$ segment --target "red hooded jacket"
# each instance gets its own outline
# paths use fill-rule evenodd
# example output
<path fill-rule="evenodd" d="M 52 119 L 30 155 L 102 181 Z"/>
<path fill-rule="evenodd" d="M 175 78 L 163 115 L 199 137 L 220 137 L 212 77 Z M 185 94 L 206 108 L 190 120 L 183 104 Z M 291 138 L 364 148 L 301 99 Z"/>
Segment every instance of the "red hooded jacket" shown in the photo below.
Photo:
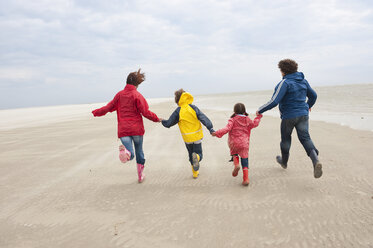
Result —
<path fill-rule="evenodd" d="M 224 134 L 229 133 L 228 139 L 228 143 L 230 150 L 231 155 L 238 154 L 242 158 L 248 158 L 248 155 L 250 139 L 251 129 L 258 126 L 262 117 L 262 115 L 257 116 L 253 121 L 247 116 L 237 115 L 232 118 L 230 118 L 227 125 L 223 128 L 216 131 L 215 133 L 218 138 L 221 138 Z"/>
<path fill-rule="evenodd" d="M 113 100 L 109 102 L 106 106 L 92 111 L 94 116 L 102 116 L 109 112 L 117 111 L 118 129 L 118 137 L 144 135 L 145 131 L 142 116 L 146 118 L 155 122 L 160 121 L 156 114 L 150 111 L 148 104 L 144 97 L 138 92 L 136 87 L 132 85 L 127 84 L 125 88 L 121 91 L 116 94 Z"/>

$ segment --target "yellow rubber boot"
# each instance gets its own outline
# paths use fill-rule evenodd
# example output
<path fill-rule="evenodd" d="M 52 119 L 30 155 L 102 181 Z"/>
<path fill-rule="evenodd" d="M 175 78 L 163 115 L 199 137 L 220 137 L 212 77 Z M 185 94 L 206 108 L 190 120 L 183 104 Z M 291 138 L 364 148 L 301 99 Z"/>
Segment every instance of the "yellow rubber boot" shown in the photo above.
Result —
<path fill-rule="evenodd" d="M 190 166 L 192 167 L 193 174 L 193 178 L 196 179 L 197 179 L 199 175 L 199 171 L 197 170 L 196 172 L 193 167 L 194 166 Z"/>
<path fill-rule="evenodd" d="M 198 178 L 199 172 L 199 166 L 200 156 L 196 153 L 193 152 L 192 155 L 192 160 L 193 164 L 192 165 L 193 177 L 194 179 Z"/>

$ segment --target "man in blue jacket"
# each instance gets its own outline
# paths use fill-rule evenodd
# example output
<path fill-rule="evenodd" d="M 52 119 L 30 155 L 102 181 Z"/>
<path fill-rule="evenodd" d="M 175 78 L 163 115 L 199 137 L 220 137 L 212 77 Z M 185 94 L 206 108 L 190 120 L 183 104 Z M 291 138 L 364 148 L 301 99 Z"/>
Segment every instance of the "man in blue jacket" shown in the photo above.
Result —
<path fill-rule="evenodd" d="M 298 65 L 294 60 L 284 59 L 279 62 L 278 66 L 282 74 L 283 78 L 277 85 L 270 101 L 259 108 L 257 112 L 257 115 L 264 113 L 264 112 L 273 108 L 279 104 L 279 108 L 281 116 L 281 141 L 280 145 L 281 151 L 281 156 L 276 157 L 277 162 L 285 169 L 287 168 L 287 164 L 289 157 L 289 152 L 291 144 L 291 135 L 294 128 L 296 129 L 298 137 L 305 150 L 312 161 L 314 169 L 314 177 L 318 178 L 322 176 L 322 165 L 318 159 L 318 151 L 314 145 L 309 134 L 309 112 L 316 101 L 317 95 L 315 91 L 310 86 L 308 82 L 304 78 L 304 74 L 297 71 Z"/>

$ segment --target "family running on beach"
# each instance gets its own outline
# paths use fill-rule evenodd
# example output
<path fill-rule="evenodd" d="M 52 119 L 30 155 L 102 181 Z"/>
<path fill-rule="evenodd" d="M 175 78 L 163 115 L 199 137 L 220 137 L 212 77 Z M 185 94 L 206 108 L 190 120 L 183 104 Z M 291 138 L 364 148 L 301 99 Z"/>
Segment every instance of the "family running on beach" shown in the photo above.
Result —
<path fill-rule="evenodd" d="M 116 94 L 113 100 L 103 107 L 92 111 L 95 117 L 104 115 L 109 112 L 117 111 L 118 129 L 118 137 L 123 144 L 119 148 L 119 157 L 121 162 L 125 163 L 136 156 L 138 179 L 139 184 L 145 179 L 144 171 L 145 159 L 143 149 L 143 136 L 145 132 L 142 116 L 154 122 L 161 122 L 163 126 L 169 128 L 178 123 L 188 153 L 194 178 L 198 178 L 199 172 L 199 164 L 203 157 L 202 146 L 203 133 L 201 123 L 208 129 L 211 135 L 220 138 L 228 132 L 228 143 L 234 166 L 231 176 L 236 177 L 240 169 L 239 163 L 240 157 L 243 174 L 243 185 L 249 185 L 249 177 L 248 173 L 249 165 L 248 157 L 249 153 L 249 143 L 251 130 L 259 125 L 263 113 L 279 105 L 281 117 L 281 141 L 280 145 L 281 155 L 276 157 L 276 161 L 286 170 L 291 142 L 291 134 L 295 127 L 299 140 L 312 161 L 315 178 L 320 178 L 322 174 L 322 165 L 317 157 L 319 153 L 312 141 L 309 134 L 309 112 L 316 101 L 317 95 L 304 77 L 303 73 L 298 71 L 298 65 L 293 59 L 285 59 L 277 63 L 283 78 L 276 86 L 271 100 L 259 108 L 256 113 L 256 118 L 252 121 L 248 116 L 244 104 L 238 103 L 234 105 L 234 112 L 224 128 L 215 131 L 210 120 L 197 106 L 193 105 L 193 96 L 182 89 L 175 91 L 175 102 L 178 106 L 167 120 L 160 118 L 154 113 L 150 111 L 147 101 L 137 90 L 138 86 L 145 80 L 145 75 L 139 71 L 128 74 L 126 88 Z"/>

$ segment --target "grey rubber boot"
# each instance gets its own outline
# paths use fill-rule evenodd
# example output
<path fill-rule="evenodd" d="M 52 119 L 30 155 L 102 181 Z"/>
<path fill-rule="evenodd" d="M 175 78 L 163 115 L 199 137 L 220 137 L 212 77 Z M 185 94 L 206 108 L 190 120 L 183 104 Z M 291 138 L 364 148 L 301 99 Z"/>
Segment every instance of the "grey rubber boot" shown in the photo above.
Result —
<path fill-rule="evenodd" d="M 289 154 L 282 154 L 282 156 L 276 156 L 276 161 L 280 164 L 283 169 L 286 169 L 287 167 L 287 163 L 289 158 Z"/>
<path fill-rule="evenodd" d="M 322 169 L 322 165 L 319 160 L 318 157 L 318 156 L 315 150 L 312 150 L 309 155 L 312 161 L 314 169 L 314 177 L 316 178 L 320 178 L 322 175 L 323 174 Z"/>

